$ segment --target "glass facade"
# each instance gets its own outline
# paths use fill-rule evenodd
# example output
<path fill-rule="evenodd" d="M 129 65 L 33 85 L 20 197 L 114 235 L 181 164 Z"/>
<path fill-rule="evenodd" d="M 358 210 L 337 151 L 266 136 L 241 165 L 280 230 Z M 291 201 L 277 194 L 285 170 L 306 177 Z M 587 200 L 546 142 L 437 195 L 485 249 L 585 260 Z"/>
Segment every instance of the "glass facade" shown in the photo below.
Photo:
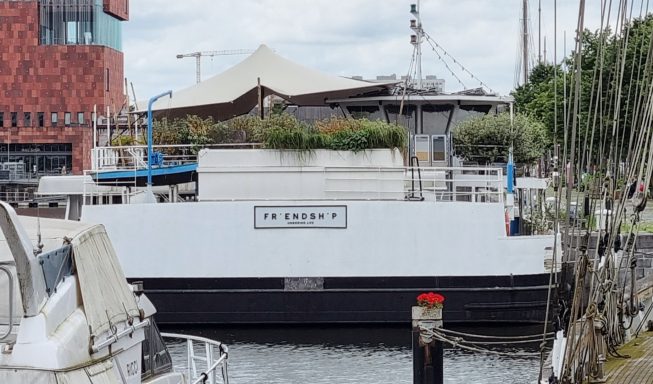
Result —
<path fill-rule="evenodd" d="M 41 0 L 39 4 L 39 21 L 40 41 L 42 45 L 101 45 L 122 51 L 122 25 L 120 20 L 104 12 L 102 0 Z"/>
<path fill-rule="evenodd" d="M 70 173 L 72 169 L 72 143 L 48 144 L 10 144 L 2 143 L 0 146 L 0 163 L 4 163 L 8 162 L 13 163 L 22 164 L 21 171 L 26 173 L 42 175 L 55 174 Z"/>

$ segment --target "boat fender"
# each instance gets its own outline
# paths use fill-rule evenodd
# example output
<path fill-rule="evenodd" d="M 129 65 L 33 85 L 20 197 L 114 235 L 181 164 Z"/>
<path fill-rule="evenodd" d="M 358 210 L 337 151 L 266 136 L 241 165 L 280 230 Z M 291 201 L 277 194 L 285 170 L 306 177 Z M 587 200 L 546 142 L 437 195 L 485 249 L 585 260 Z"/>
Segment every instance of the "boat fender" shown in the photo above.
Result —
<path fill-rule="evenodd" d="M 506 208 L 505 211 L 505 225 L 506 235 L 509 236 L 510 236 L 510 217 L 508 212 L 508 208 Z"/>
<path fill-rule="evenodd" d="M 638 213 L 643 211 L 646 207 L 647 201 L 645 189 L 643 183 L 641 183 L 637 191 L 632 195 L 631 201 L 634 211 Z"/>

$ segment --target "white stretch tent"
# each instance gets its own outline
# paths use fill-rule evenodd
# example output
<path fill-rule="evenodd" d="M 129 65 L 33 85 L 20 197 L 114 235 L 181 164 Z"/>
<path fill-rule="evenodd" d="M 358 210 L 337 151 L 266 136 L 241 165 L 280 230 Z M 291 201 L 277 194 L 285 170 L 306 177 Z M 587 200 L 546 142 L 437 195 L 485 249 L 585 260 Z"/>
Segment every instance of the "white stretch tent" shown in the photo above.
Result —
<path fill-rule="evenodd" d="M 343 99 L 385 89 L 398 82 L 375 83 L 330 75 L 301 65 L 281 57 L 265 45 L 261 45 L 254 53 L 240 63 L 224 72 L 188 88 L 173 93 L 172 98 L 161 98 L 152 106 L 155 114 L 173 117 L 189 115 L 212 116 L 217 120 L 224 120 L 250 112 L 258 103 L 258 88 L 259 80 L 264 97 L 273 94 L 283 98 L 296 105 L 303 106 L 323 106 L 327 99 Z M 146 104 L 138 104 L 144 109 Z"/>

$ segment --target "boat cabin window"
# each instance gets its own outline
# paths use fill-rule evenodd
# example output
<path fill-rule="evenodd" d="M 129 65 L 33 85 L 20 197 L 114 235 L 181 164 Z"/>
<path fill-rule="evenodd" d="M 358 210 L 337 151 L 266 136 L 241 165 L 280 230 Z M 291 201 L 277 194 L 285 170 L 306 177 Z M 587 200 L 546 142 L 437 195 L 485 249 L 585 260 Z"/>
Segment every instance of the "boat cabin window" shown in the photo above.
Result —
<path fill-rule="evenodd" d="M 462 105 L 456 109 L 452 119 L 451 125 L 451 129 L 455 128 L 457 124 L 468 119 L 476 117 L 483 116 L 487 114 L 492 110 L 493 106 L 491 105 Z"/>
<path fill-rule="evenodd" d="M 383 112 L 379 106 L 348 106 L 347 109 L 352 118 L 357 119 L 380 120 L 384 120 L 385 122 L 385 117 Z"/>
<path fill-rule="evenodd" d="M 422 116 L 423 126 L 422 130 L 424 134 L 437 135 L 441 135 L 446 134 L 450 116 L 453 110 L 453 105 L 424 105 L 422 108 Z"/>
<path fill-rule="evenodd" d="M 439 161 L 443 161 L 441 162 L 447 161 L 447 137 L 444 135 L 432 135 L 432 143 L 431 147 L 432 151 L 432 155 L 431 157 L 433 162 Z"/>
<path fill-rule="evenodd" d="M 18 283 L 18 277 L 14 267 L 0 257 L 0 343 L 12 336 L 7 335 L 10 322 L 15 326 L 19 325 L 22 318 L 22 308 Z M 13 279 L 14 285 L 13 296 L 9 297 L 9 279 L 8 274 L 11 274 Z M 12 311 L 10 311 L 10 302 L 14 301 Z M 15 335 L 15 327 L 13 332 Z"/>
<path fill-rule="evenodd" d="M 421 133 L 416 130 L 416 107 L 413 105 L 404 105 L 401 115 L 399 115 L 400 108 L 402 107 L 398 104 L 385 105 L 385 109 L 388 115 L 389 123 L 395 123 L 406 128 L 413 133 Z"/>
<path fill-rule="evenodd" d="M 142 344 L 142 371 L 141 375 L 143 380 L 166 372 L 170 372 L 172 368 L 172 362 L 171 357 L 158 328 L 153 318 L 150 318 L 150 325 L 144 328 L 145 332 L 145 338 Z"/>

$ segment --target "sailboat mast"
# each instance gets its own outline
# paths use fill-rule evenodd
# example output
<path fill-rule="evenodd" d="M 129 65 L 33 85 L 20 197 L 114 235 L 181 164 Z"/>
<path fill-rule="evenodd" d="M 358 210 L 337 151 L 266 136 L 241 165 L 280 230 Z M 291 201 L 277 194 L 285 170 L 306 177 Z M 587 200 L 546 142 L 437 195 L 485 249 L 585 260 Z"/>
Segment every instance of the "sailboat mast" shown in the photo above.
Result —
<path fill-rule="evenodd" d="M 522 57 L 523 63 L 523 76 L 524 84 L 528 83 L 528 75 L 529 71 L 528 64 L 528 0 L 523 0 L 523 34 L 522 39 L 523 37 L 523 45 L 522 49 L 523 59 Z"/>
<path fill-rule="evenodd" d="M 541 35 L 541 0 L 538 0 L 538 64 L 542 63 L 542 48 L 541 44 L 542 40 Z M 544 49 L 546 50 L 546 46 Z"/>

